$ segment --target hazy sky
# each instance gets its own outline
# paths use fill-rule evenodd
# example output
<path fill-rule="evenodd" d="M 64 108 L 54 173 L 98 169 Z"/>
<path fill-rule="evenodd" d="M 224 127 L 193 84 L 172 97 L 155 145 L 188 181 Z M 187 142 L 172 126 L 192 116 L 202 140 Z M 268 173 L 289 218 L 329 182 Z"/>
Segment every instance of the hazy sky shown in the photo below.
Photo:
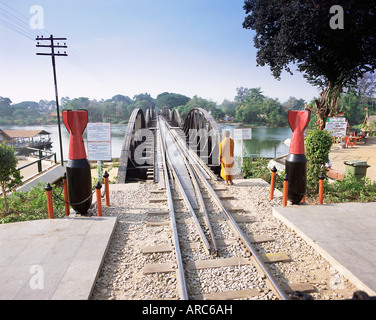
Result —
<path fill-rule="evenodd" d="M 191 97 L 195 95 L 221 103 L 224 99 L 233 100 L 237 87 L 260 87 L 265 95 L 285 102 L 291 95 L 308 101 L 318 95 L 318 90 L 307 83 L 298 71 L 292 76 L 284 73 L 281 81 L 274 80 L 268 67 L 256 67 L 256 50 L 253 45 L 254 32 L 241 28 L 244 20 L 243 0 L 91 0 L 11 0 L 0 0 L 0 96 L 8 97 L 15 103 L 27 100 L 54 99 L 54 93 L 51 58 L 47 56 L 36 56 L 36 52 L 49 52 L 45 49 L 36 48 L 35 35 L 67 37 L 67 57 L 56 57 L 59 97 L 102 99 L 107 99 L 117 94 L 127 95 L 132 98 L 136 94 L 148 92 L 155 98 L 158 94 L 166 91 L 183 94 Z M 29 12 L 34 4 L 43 9 L 44 24 L 42 30 L 36 30 L 30 27 L 30 20 L 39 27 L 41 22 L 35 18 L 40 11 Z"/>

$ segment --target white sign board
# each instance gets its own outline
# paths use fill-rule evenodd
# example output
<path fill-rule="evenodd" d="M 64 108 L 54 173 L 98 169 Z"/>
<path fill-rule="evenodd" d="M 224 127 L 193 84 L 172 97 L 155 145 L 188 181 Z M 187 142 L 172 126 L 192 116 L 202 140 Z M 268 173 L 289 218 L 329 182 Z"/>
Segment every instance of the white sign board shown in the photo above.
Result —
<path fill-rule="evenodd" d="M 111 123 L 88 123 L 87 128 L 87 134 L 88 156 L 88 161 L 112 161 L 111 134 Z"/>
<path fill-rule="evenodd" d="M 235 140 L 252 140 L 252 130 L 251 128 L 249 129 L 236 129 L 233 131 L 234 139 Z"/>
<path fill-rule="evenodd" d="M 100 141 L 105 142 L 103 141 L 110 142 L 111 140 L 111 124 L 109 123 L 88 123 L 87 128 L 87 141 Z"/>
<path fill-rule="evenodd" d="M 328 118 L 326 125 L 326 130 L 329 132 L 331 132 L 333 137 L 344 137 L 346 136 L 347 126 L 346 118 Z"/>
<path fill-rule="evenodd" d="M 105 142 L 88 142 L 88 159 L 91 161 L 110 161 L 112 160 L 111 149 L 111 143 Z"/>

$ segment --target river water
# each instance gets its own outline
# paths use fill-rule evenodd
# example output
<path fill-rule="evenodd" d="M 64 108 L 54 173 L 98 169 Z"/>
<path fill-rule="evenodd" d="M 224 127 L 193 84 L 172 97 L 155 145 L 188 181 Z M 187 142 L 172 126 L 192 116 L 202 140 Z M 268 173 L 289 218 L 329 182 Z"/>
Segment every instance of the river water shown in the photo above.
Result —
<path fill-rule="evenodd" d="M 250 155 L 257 154 L 264 157 L 270 158 L 282 156 L 288 154 L 288 147 L 283 143 L 287 138 L 291 138 L 292 133 L 290 128 L 271 128 L 261 127 L 252 129 L 252 140 L 244 141 L 243 149 L 245 149 L 245 153 Z M 60 160 L 60 148 L 58 130 L 57 125 L 44 125 L 42 126 L 1 126 L 0 129 L 7 130 L 7 129 L 22 130 L 44 130 L 51 133 L 51 138 L 53 142 L 52 151 L 57 153 L 57 159 Z M 111 125 L 112 151 L 112 158 L 119 158 L 121 154 L 121 150 L 127 125 Z M 68 158 L 69 138 L 69 134 L 64 125 L 62 123 L 61 127 L 63 146 L 63 153 L 65 162 Z M 231 137 L 233 137 L 233 130 L 241 128 L 239 125 L 220 125 L 222 130 L 229 130 L 231 133 Z M 241 156 L 241 141 L 235 141 L 235 156 Z M 86 147 L 86 130 L 83 135 Z"/>

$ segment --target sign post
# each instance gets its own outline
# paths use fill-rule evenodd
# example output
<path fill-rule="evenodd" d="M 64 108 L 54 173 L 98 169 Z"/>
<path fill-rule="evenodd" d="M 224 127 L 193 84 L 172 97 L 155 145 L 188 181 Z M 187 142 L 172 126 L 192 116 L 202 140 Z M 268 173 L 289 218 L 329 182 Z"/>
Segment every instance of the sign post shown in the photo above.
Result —
<path fill-rule="evenodd" d="M 243 152 L 243 141 L 246 140 L 252 140 L 252 130 L 251 128 L 249 129 L 234 129 L 233 133 L 234 137 L 234 140 L 240 140 L 241 142 L 241 169 L 243 166 L 243 157 L 244 159 Z"/>
<path fill-rule="evenodd" d="M 339 137 L 341 138 L 346 137 L 347 125 L 346 118 L 342 117 L 340 118 L 328 118 L 327 121 L 326 126 L 326 130 L 329 132 L 331 132 L 333 137 Z"/>
<path fill-rule="evenodd" d="M 87 128 L 87 137 L 88 153 L 88 157 L 89 161 L 97 161 L 98 167 L 98 181 L 102 180 L 102 161 L 112 161 L 111 134 L 111 123 L 88 123 Z"/>

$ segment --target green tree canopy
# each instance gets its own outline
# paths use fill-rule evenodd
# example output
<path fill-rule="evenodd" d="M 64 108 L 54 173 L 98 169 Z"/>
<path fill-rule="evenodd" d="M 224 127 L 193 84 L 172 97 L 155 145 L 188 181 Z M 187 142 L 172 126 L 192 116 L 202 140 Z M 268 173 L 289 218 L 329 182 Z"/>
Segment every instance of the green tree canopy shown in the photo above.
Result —
<path fill-rule="evenodd" d="M 310 109 L 317 114 L 323 129 L 327 117 L 334 115 L 337 111 L 337 104 L 339 96 L 344 88 L 354 86 L 359 78 L 366 72 L 376 70 L 376 8 L 373 1 L 341 0 L 336 1 L 326 0 L 301 1 L 297 0 L 246 0 L 244 6 L 247 16 L 243 24 L 244 29 L 251 29 L 255 31 L 254 43 L 257 50 L 257 64 L 261 66 L 269 65 L 274 77 L 280 79 L 283 69 L 292 74 L 291 68 L 294 63 L 298 69 L 310 83 L 321 88 L 322 92 L 320 97 Z M 331 11 L 332 5 L 339 5 L 343 9 L 344 28 L 332 29 L 331 25 L 332 19 L 336 18 Z"/>
<path fill-rule="evenodd" d="M 3 197 L 4 197 L 5 213 L 9 212 L 8 211 L 7 192 L 14 190 L 18 186 L 22 184 L 22 178 L 19 171 L 16 170 L 17 165 L 18 161 L 13 148 L 9 146 L 4 143 L 0 143 L 0 185 Z"/>
<path fill-rule="evenodd" d="M 186 96 L 180 94 L 164 92 L 158 95 L 156 101 L 156 107 L 157 109 L 161 109 L 166 106 L 170 108 L 171 109 L 180 106 L 186 105 L 190 100 L 190 98 Z"/>

